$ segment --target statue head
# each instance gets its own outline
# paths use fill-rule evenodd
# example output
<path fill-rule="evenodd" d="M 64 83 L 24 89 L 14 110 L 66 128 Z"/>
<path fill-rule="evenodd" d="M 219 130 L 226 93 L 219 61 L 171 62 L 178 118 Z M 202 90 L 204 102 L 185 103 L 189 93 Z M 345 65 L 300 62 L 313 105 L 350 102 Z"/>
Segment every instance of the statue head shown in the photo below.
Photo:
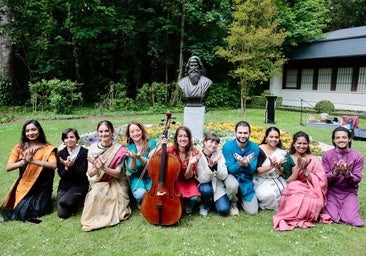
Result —
<path fill-rule="evenodd" d="M 186 70 L 188 74 L 190 80 L 193 85 L 197 85 L 198 82 L 204 70 L 202 62 L 199 57 L 195 56 L 191 56 L 193 57 L 190 57 L 186 65 Z"/>
<path fill-rule="evenodd" d="M 212 83 L 210 79 L 205 76 L 205 70 L 203 66 L 202 62 L 200 58 L 196 56 L 191 56 L 188 60 L 185 68 L 188 74 L 187 76 L 179 80 L 178 83 L 179 86 L 183 91 L 185 95 L 188 100 L 187 106 L 202 106 L 201 101 L 205 93 Z"/>

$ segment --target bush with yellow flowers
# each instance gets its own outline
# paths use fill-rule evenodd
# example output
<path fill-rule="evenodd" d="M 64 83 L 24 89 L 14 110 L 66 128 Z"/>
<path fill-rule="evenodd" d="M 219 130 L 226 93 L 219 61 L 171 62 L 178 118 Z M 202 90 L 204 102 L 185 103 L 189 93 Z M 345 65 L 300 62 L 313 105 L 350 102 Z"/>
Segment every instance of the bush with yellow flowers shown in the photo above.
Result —
<path fill-rule="evenodd" d="M 214 133 L 220 137 L 221 146 L 227 141 L 234 138 L 234 133 L 235 123 L 225 122 L 219 122 L 217 123 L 209 123 L 204 126 L 204 135 L 210 133 Z M 261 126 L 255 126 L 251 125 L 251 131 L 250 140 L 258 144 L 261 143 L 264 137 L 266 128 Z M 165 126 L 161 124 L 159 125 L 146 125 L 146 129 L 149 137 L 154 139 L 159 140 L 164 131 Z M 87 146 L 99 140 L 96 132 L 92 132 L 85 134 L 81 135 L 80 144 L 86 146 Z M 123 145 L 127 144 L 126 143 L 125 132 L 127 125 L 126 125 L 115 128 L 114 139 Z M 288 150 L 290 148 L 292 141 L 292 135 L 284 131 L 281 131 L 281 140 L 284 148 Z M 310 146 L 312 152 L 316 155 L 321 155 L 322 153 L 321 149 L 318 146 L 318 142 L 312 141 Z M 171 124 L 168 133 L 169 141 L 172 142 L 176 129 L 181 125 L 175 124 Z M 202 141 L 194 138 L 194 143 L 199 149 L 202 145 Z"/>

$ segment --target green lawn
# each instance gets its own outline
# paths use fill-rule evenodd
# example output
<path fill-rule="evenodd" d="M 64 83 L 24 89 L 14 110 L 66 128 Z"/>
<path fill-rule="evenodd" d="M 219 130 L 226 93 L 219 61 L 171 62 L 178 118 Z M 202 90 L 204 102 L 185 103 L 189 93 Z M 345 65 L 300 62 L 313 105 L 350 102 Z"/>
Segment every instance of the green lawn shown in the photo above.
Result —
<path fill-rule="evenodd" d="M 366 236 L 366 228 L 354 228 L 350 226 L 338 224 L 325 225 L 320 223 L 313 228 L 304 230 L 296 229 L 290 232 L 277 232 L 272 230 L 272 211 L 261 211 L 257 216 L 248 216 L 241 209 L 239 217 L 222 217 L 213 212 L 204 218 L 197 213 L 183 217 L 176 226 L 168 227 L 160 227 L 149 224 L 141 215 L 139 211 L 133 210 L 132 217 L 114 227 L 107 228 L 87 233 L 81 231 L 80 218 L 80 213 L 66 220 L 58 219 L 56 212 L 42 218 L 41 224 L 25 223 L 16 221 L 0 223 L 0 255 L 159 255 L 329 255 L 366 255 L 366 244 L 363 240 Z M 154 114 L 142 114 L 123 113 L 106 116 L 97 115 L 90 110 L 90 117 L 79 119 L 47 120 L 41 120 L 42 114 L 37 116 L 44 128 L 48 139 L 53 145 L 59 145 L 61 133 L 67 127 L 77 128 L 81 134 L 96 130 L 97 123 L 103 119 L 108 119 L 116 126 L 122 125 L 132 120 L 138 120 L 148 124 L 160 123 L 160 119 L 164 117 L 164 113 Z M 0 124 L 0 138 L 1 144 L 0 153 L 0 199 L 4 196 L 18 173 L 5 173 L 5 165 L 11 149 L 18 141 L 20 137 L 20 132 L 25 118 L 31 118 L 33 114 L 23 114 L 23 120 Z M 301 118 L 300 113 L 288 111 L 276 111 L 276 126 L 285 131 L 292 133 L 301 130 L 305 131 L 315 140 L 331 144 L 331 130 L 311 128 L 301 125 Z M 265 109 L 248 109 L 245 119 L 240 117 L 240 110 L 210 110 L 206 113 L 205 122 L 236 122 L 240 120 L 247 120 L 253 125 L 269 127 L 264 123 Z M 365 182 L 363 181 L 360 187 L 361 214 L 366 221 L 366 201 Z M 353 148 L 366 154 L 366 141 L 353 141 Z M 183 123 L 183 113 L 173 113 L 178 123 Z M 360 119 L 360 127 L 366 128 L 366 119 Z M 307 114 L 303 114 L 302 123 L 306 124 Z M 57 176 L 54 187 L 54 196 L 57 188 L 58 180 Z"/>

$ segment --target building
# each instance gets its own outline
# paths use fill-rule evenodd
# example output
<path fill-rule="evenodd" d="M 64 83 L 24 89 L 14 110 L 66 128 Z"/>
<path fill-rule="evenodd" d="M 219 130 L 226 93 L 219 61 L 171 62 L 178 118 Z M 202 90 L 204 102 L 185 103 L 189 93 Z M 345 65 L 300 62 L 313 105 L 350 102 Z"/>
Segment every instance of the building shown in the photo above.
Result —
<path fill-rule="evenodd" d="M 314 107 L 316 103 L 322 100 L 329 100 L 334 104 L 336 109 L 359 111 L 363 112 L 366 111 L 366 26 L 352 28 L 339 30 L 331 32 L 325 34 L 324 39 L 304 44 L 298 47 L 289 54 L 287 62 L 283 66 L 282 74 L 271 79 L 270 85 L 270 89 L 273 94 L 283 98 L 283 105 L 287 106 L 308 107 Z"/>

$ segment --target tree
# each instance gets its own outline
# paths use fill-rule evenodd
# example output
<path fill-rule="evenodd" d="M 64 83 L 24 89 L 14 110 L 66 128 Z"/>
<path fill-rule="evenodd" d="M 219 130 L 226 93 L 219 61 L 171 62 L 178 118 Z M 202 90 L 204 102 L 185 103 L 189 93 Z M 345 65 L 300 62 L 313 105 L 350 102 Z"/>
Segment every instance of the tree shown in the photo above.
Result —
<path fill-rule="evenodd" d="M 267 81 L 284 61 L 281 51 L 281 47 L 285 37 L 284 32 L 279 29 L 278 22 L 275 18 L 277 10 L 273 0 L 247 0 L 243 1 L 239 0 L 234 0 L 233 6 L 234 8 L 233 17 L 233 21 L 230 26 L 229 31 L 229 35 L 226 39 L 227 46 L 218 49 L 218 54 L 226 59 L 233 64 L 235 68 L 230 75 L 238 78 L 241 89 L 241 98 L 240 96 L 242 116 L 245 115 L 247 97 L 250 87 L 254 86 L 255 82 L 262 81 Z"/>
<path fill-rule="evenodd" d="M 286 38 L 284 44 L 284 48 L 288 50 L 302 42 L 313 40 L 320 39 L 329 21 L 329 11 L 326 6 L 325 0 L 281 0 L 277 1 L 279 26 L 286 31 Z"/>
<path fill-rule="evenodd" d="M 181 12 L 180 23 L 179 62 L 177 79 L 177 83 L 184 75 L 184 63 L 190 56 L 195 55 L 200 57 L 205 63 L 206 70 L 208 66 L 212 67 L 219 62 L 216 54 L 217 48 L 224 44 L 223 38 L 227 35 L 227 28 L 231 20 L 231 5 L 229 0 L 214 0 L 210 1 L 196 0 L 185 0 L 180 4 Z M 171 101 L 174 103 L 179 95 L 180 88 L 178 86 Z M 211 72 L 214 74 L 219 74 L 222 72 Z M 219 67 L 217 71 L 222 70 Z"/>
<path fill-rule="evenodd" d="M 327 5 L 330 12 L 329 14 L 331 20 L 328 25 L 327 31 L 331 31 L 339 29 L 361 26 L 366 25 L 366 0 L 327 0 Z"/>

